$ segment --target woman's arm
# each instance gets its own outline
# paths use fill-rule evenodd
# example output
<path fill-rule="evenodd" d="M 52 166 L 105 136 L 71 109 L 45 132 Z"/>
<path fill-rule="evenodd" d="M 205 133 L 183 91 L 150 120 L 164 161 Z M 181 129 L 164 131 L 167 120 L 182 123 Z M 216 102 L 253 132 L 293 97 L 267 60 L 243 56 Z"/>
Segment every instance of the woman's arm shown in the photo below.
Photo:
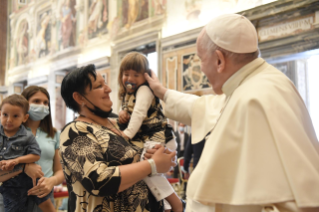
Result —
<path fill-rule="evenodd" d="M 9 171 L 6 171 L 0 170 L 0 182 L 4 182 L 13 177 L 18 175 L 18 174 L 22 173 L 24 166 L 24 164 L 18 164 L 20 165 L 16 165 L 13 170 Z"/>
<path fill-rule="evenodd" d="M 2 170 L 7 171 L 11 170 L 13 169 L 15 165 L 21 164 L 32 163 L 38 161 L 40 159 L 40 155 L 32 154 L 29 154 L 22 156 L 12 159 L 0 161 L 0 166 Z"/>
<path fill-rule="evenodd" d="M 52 190 L 55 185 L 57 185 L 61 184 L 64 180 L 64 176 L 62 168 L 59 157 L 58 149 L 56 149 L 55 152 L 53 165 L 53 169 L 54 175 L 48 178 L 44 177 L 43 177 L 38 181 L 37 185 L 28 191 L 28 195 L 36 195 L 40 198 L 42 198 L 49 194 Z"/>
<path fill-rule="evenodd" d="M 43 177 L 43 173 L 41 168 L 42 167 L 38 165 L 33 163 L 29 163 L 31 164 L 20 164 L 14 167 L 14 169 L 10 171 L 0 171 L 0 182 L 4 182 L 9 179 L 23 172 L 23 168 L 24 168 L 24 172 L 33 180 L 33 185 L 37 184 L 36 183 L 36 179 L 39 178 Z"/>
<path fill-rule="evenodd" d="M 130 187 L 139 181 L 140 181 L 146 177 L 151 173 L 151 168 L 150 163 L 146 160 L 140 162 L 132 164 L 120 166 L 121 178 L 121 183 L 118 192 L 120 192 Z M 158 173 L 165 173 L 169 171 L 171 167 L 176 165 L 176 163 L 172 162 L 175 157 L 176 153 L 175 151 L 168 154 L 165 153 L 165 147 L 161 146 L 154 154 L 151 158 L 155 161 L 156 167 L 156 169 Z"/>

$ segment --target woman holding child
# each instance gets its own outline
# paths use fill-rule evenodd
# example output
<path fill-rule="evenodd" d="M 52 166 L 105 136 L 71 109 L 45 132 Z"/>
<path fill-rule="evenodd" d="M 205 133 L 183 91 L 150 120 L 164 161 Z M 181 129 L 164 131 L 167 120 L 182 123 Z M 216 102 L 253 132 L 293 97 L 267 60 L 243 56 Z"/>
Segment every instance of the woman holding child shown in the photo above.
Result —
<path fill-rule="evenodd" d="M 41 166 L 34 164 L 26 164 L 25 169 L 26 174 L 32 178 L 35 186 L 28 191 L 28 195 L 35 195 L 40 198 L 42 198 L 49 195 L 52 202 L 54 202 L 52 190 L 54 186 L 62 183 L 64 179 L 63 173 L 58 153 L 59 143 L 59 134 L 54 127 L 53 129 L 52 122 L 50 104 L 50 96 L 46 89 L 36 86 L 30 86 L 24 90 L 21 95 L 26 98 L 30 105 L 29 112 L 28 110 L 29 117 L 25 124 L 26 129 L 34 135 L 41 150 L 41 155 L 40 160 L 36 162 Z M 41 211 L 36 205 L 30 209 L 33 204 L 29 201 L 28 207 L 28 211 L 36 212 Z M 10 175 L 10 177 L 20 174 L 23 171 L 17 166 L 17 168 Z M 3 206 L 0 207 L 0 211 L 4 211 Z M 2 182 L 7 179 L 0 178 Z M 38 178 L 40 178 L 36 184 L 35 180 Z M 0 202 L 2 202 L 2 198 L 0 198 Z M 40 168 L 42 168 L 42 174 Z"/>
<path fill-rule="evenodd" d="M 69 192 L 69 206 L 68 211 L 72 212 L 77 211 L 93 211 L 128 212 L 135 211 L 144 212 L 153 211 L 151 212 L 163 211 L 163 201 L 156 202 L 156 200 L 143 180 L 146 176 L 158 173 L 164 173 L 168 171 L 170 167 L 176 165 L 174 161 L 176 153 L 159 146 L 148 152 L 153 154 L 150 160 L 139 161 L 142 151 L 143 145 L 128 140 L 124 138 L 123 134 L 118 127 L 115 120 L 109 119 L 109 115 L 112 110 L 112 102 L 109 96 L 111 89 L 106 85 L 102 76 L 96 72 L 93 64 L 88 66 L 76 69 L 67 75 L 62 82 L 61 90 L 61 94 L 67 106 L 75 112 L 80 114 L 76 120 L 66 125 L 61 133 L 60 142 L 60 154 L 67 183 Z"/>

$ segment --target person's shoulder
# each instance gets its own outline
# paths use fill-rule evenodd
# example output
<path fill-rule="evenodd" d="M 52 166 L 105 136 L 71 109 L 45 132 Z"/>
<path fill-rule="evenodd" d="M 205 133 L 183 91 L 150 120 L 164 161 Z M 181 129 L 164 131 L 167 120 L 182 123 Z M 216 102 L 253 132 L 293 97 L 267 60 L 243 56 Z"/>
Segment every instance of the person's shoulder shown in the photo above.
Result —
<path fill-rule="evenodd" d="M 61 133 L 61 134 L 67 129 L 74 125 L 74 122 L 76 121 L 73 121 L 68 123 L 62 128 Z"/>
<path fill-rule="evenodd" d="M 70 122 L 64 126 L 64 128 L 62 129 L 60 134 L 64 134 L 65 132 L 69 132 L 71 129 L 73 132 L 78 131 L 84 131 L 84 130 L 86 131 L 88 126 L 92 126 L 92 124 L 87 122 L 74 120 L 75 121 Z"/>
<path fill-rule="evenodd" d="M 149 86 L 145 85 L 141 85 L 136 92 L 136 96 L 142 96 L 143 98 L 148 97 L 155 97 L 152 91 Z"/>
<path fill-rule="evenodd" d="M 31 141 L 31 140 L 35 139 L 35 137 L 32 132 L 26 129 L 24 125 L 21 125 L 21 135 L 25 137 L 25 140 Z"/>
<path fill-rule="evenodd" d="M 268 98 L 273 99 L 282 95 L 295 93 L 295 89 L 293 84 L 290 79 L 281 72 L 275 68 L 270 65 L 269 64 L 264 71 L 251 78 L 245 82 L 241 85 L 239 87 L 234 93 L 239 92 L 242 96 L 242 100 L 247 100 L 252 98 L 255 99 L 259 99 L 268 100 Z"/>
<path fill-rule="evenodd" d="M 137 90 L 137 92 L 143 91 L 152 92 L 151 88 L 147 85 L 145 84 L 144 84 L 140 86 L 139 87 Z"/>
<path fill-rule="evenodd" d="M 21 125 L 18 133 L 23 136 L 34 136 L 31 131 L 32 130 L 27 130 L 25 126 L 22 124 Z"/>

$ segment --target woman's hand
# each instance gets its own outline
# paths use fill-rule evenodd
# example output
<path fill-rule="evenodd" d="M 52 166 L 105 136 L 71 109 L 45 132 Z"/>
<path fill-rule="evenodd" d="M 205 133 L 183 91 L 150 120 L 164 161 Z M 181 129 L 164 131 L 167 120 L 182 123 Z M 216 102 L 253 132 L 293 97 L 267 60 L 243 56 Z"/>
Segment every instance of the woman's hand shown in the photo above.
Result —
<path fill-rule="evenodd" d="M 149 159 L 152 158 L 153 154 L 161 147 L 163 146 L 159 144 L 157 144 L 152 148 L 154 149 L 151 149 L 147 150 L 145 154 L 144 155 L 145 159 Z M 165 149 L 165 153 L 168 154 L 172 153 L 172 151 L 170 149 L 166 148 Z M 177 157 L 175 154 L 175 157 L 171 160 L 176 163 L 175 164 L 173 167 L 175 167 L 177 163 Z"/>
<path fill-rule="evenodd" d="M 39 198 L 42 198 L 48 195 L 52 190 L 55 184 L 56 180 L 55 181 L 54 177 L 46 178 L 47 177 L 43 177 L 41 178 L 40 178 L 36 186 L 35 186 L 28 191 L 28 195 L 35 195 Z"/>
<path fill-rule="evenodd" d="M 119 113 L 119 117 L 118 119 L 120 124 L 124 124 L 129 122 L 130 116 L 126 110 L 121 110 Z"/>
<path fill-rule="evenodd" d="M 155 162 L 157 171 L 159 173 L 164 173 L 168 172 L 171 168 L 172 166 L 176 166 L 176 162 L 175 159 L 176 155 L 176 151 L 172 152 L 168 150 L 171 153 L 166 153 L 166 151 L 167 151 L 165 147 L 162 146 L 156 150 L 152 157 L 152 158 Z"/>
<path fill-rule="evenodd" d="M 38 178 L 42 178 L 44 176 L 44 172 L 43 174 L 42 169 L 40 165 L 33 163 L 29 163 L 31 164 L 25 164 L 24 172 L 31 178 L 33 182 L 33 186 L 37 185 L 36 184 L 36 179 Z"/>

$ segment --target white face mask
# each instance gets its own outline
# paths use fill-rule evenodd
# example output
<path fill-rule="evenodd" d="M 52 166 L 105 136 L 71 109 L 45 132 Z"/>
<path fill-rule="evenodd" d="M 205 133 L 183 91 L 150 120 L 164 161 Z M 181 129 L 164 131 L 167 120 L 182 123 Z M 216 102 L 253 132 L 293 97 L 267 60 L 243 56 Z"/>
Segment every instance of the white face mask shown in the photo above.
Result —
<path fill-rule="evenodd" d="M 179 130 L 180 132 L 184 132 L 184 127 L 181 127 L 180 125 Z"/>
<path fill-rule="evenodd" d="M 44 119 L 47 115 L 49 115 L 50 111 L 49 113 L 49 107 L 41 104 L 42 105 L 38 104 L 30 104 L 30 108 L 28 112 L 29 114 L 29 116 L 32 120 L 37 121 Z"/>

